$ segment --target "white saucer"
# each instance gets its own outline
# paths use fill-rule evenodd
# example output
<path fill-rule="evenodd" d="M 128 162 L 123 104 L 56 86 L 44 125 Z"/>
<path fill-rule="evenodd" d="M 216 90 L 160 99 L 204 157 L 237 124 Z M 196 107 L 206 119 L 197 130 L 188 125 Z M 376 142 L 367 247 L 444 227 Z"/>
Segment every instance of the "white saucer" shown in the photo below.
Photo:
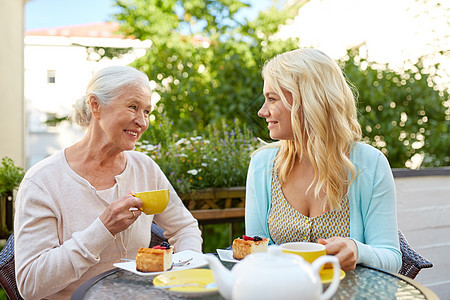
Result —
<path fill-rule="evenodd" d="M 183 266 L 175 267 L 175 266 L 171 269 L 167 271 L 163 272 L 141 272 L 136 270 L 136 263 L 135 261 L 116 263 L 112 264 L 116 267 L 129 271 L 138 275 L 145 276 L 153 276 L 168 272 L 189 269 L 199 268 L 207 265 L 208 263 L 204 257 L 204 254 L 190 250 L 186 250 L 173 254 L 172 259 L 174 264 L 175 263 L 186 260 L 190 258 L 194 258 L 189 262 Z"/>

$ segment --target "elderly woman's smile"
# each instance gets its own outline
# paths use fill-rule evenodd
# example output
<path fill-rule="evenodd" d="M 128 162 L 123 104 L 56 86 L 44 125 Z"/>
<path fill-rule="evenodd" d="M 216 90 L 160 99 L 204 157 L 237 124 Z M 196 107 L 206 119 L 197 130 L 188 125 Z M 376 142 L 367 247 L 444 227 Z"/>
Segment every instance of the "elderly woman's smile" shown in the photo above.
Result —
<path fill-rule="evenodd" d="M 127 130 L 124 131 L 131 135 L 135 137 L 137 137 L 138 134 L 136 134 L 138 133 L 133 131 Z"/>

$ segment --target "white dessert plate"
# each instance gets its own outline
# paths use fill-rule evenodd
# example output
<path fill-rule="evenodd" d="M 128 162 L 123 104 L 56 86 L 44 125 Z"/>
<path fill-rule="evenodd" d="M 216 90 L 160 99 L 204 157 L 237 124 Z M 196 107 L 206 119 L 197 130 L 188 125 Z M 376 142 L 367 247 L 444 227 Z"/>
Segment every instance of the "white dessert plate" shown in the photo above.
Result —
<path fill-rule="evenodd" d="M 193 259 L 186 264 L 177 267 L 175 266 L 170 270 L 163 272 L 141 272 L 136 270 L 136 262 L 134 261 L 116 263 L 112 264 L 116 267 L 129 271 L 138 275 L 145 276 L 155 276 L 163 273 L 181 270 L 199 268 L 207 265 L 208 263 L 206 259 L 204 258 L 204 254 L 200 253 L 190 250 L 186 250 L 173 254 L 172 259 L 174 264 L 191 258 Z"/>
<path fill-rule="evenodd" d="M 216 249 L 216 251 L 218 254 L 221 261 L 234 262 L 236 263 L 241 261 L 234 259 L 233 256 L 233 252 L 232 250 Z"/>

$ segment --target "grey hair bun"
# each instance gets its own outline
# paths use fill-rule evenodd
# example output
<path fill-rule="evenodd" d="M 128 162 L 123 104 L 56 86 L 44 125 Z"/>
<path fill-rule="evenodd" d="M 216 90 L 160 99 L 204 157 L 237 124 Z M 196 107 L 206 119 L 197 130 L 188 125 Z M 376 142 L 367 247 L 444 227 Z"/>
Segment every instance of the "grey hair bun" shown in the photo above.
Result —
<path fill-rule="evenodd" d="M 73 104 L 73 112 L 72 110 L 71 120 L 77 124 L 84 128 L 88 127 L 91 117 L 91 113 L 90 109 L 88 105 L 87 97 L 85 96 L 84 96 L 80 98 Z"/>

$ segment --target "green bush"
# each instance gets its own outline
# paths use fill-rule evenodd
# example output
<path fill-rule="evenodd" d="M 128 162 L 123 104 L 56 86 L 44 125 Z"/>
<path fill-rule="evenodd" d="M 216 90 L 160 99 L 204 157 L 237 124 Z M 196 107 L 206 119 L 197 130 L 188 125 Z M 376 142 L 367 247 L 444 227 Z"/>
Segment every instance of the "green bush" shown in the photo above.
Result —
<path fill-rule="evenodd" d="M 3 157 L 2 162 L 0 168 L 0 196 L 5 195 L 14 191 L 19 185 L 23 178 L 24 174 L 23 168 L 15 166 L 14 162 L 11 158 L 7 157 Z"/>
<path fill-rule="evenodd" d="M 364 140 L 382 151 L 388 158 L 392 167 L 400 168 L 435 167 L 450 165 L 450 108 L 450 96 L 447 90 L 438 87 L 434 81 L 432 69 L 437 70 L 438 65 L 428 68 L 424 67 L 422 59 L 414 63 L 405 64 L 404 71 L 394 71 L 383 65 L 368 61 L 359 55 L 359 49 L 351 49 L 341 63 L 345 74 L 354 84 L 359 92 L 359 106 L 360 115 L 359 120 L 362 127 Z"/>
<path fill-rule="evenodd" d="M 254 131 L 256 136 L 268 137 L 264 121 L 256 116 L 256 112 L 261 102 L 263 85 L 260 73 L 264 61 L 278 53 L 296 48 L 296 40 L 280 40 L 272 41 L 272 36 L 286 19 L 294 17 L 298 12 L 299 4 L 280 9 L 273 8 L 261 13 L 257 19 L 252 21 L 240 20 L 237 16 L 240 11 L 249 6 L 244 1 L 232 0 L 210 0 L 206 1 L 192 0 L 181 1 L 173 0 L 164 1 L 164 5 L 151 0 L 115 0 L 120 12 L 114 18 L 121 24 L 121 33 L 140 39 L 150 39 L 152 43 L 145 56 L 133 62 L 132 66 L 146 73 L 154 84 L 154 97 L 160 98 L 156 108 L 159 113 L 163 113 L 175 123 L 175 128 L 181 128 L 185 131 L 202 130 L 210 124 L 219 123 L 223 120 L 240 119 Z"/>
<path fill-rule="evenodd" d="M 217 187 L 245 186 L 247 171 L 251 153 L 257 148 L 260 143 L 246 127 L 245 125 L 235 120 L 232 124 L 209 125 L 200 134 L 195 131 L 191 134 L 187 133 L 176 133 L 173 123 L 169 122 L 166 117 L 162 116 L 162 120 L 158 125 L 154 124 L 149 128 L 137 145 L 136 150 L 147 154 L 160 166 L 178 193 L 184 193 L 194 190 Z"/>

